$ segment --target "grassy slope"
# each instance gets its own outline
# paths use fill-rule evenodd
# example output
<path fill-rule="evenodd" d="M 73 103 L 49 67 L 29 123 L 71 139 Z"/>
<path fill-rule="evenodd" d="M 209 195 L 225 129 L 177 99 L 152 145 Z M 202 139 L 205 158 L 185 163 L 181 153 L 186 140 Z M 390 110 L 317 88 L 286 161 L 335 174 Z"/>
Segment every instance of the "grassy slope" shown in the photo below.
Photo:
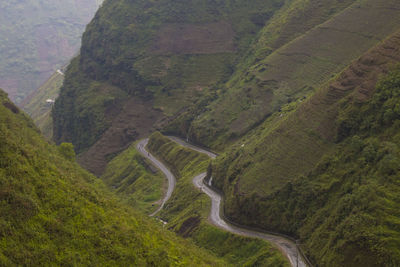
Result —
<path fill-rule="evenodd" d="M 80 57 L 75 60 L 75 66 L 67 71 L 66 80 L 59 99 L 55 106 L 55 140 L 59 142 L 65 140 L 73 142 L 80 153 L 93 144 L 111 124 L 105 114 L 111 109 L 118 114 L 118 108 L 128 96 L 114 92 L 120 90 L 142 102 L 151 99 L 150 105 L 168 115 L 176 114 L 202 95 L 210 93 L 209 86 L 227 79 L 231 73 L 236 59 L 247 49 L 251 41 L 269 18 L 281 5 L 284 1 L 280 0 L 266 1 L 262 0 L 252 1 L 207 1 L 191 0 L 190 2 L 165 0 L 156 2 L 119 0 L 105 2 L 94 19 L 89 25 L 84 35 Z M 102 85 L 110 96 L 105 99 L 94 88 L 93 84 Z M 188 39 L 189 45 L 179 38 L 182 34 Z M 159 43 L 167 44 L 159 50 L 155 48 Z M 148 120 L 148 124 L 156 124 L 156 118 Z M 168 35 L 169 30 L 177 35 L 175 39 L 173 34 Z M 182 47 L 183 51 L 176 51 L 176 47 Z M 208 38 L 216 42 L 207 43 Z M 225 47 L 231 43 L 232 47 Z"/>
<path fill-rule="evenodd" d="M 324 15 L 317 22 L 323 22 L 323 18 L 329 18 L 324 23 L 317 25 L 302 35 L 281 46 L 279 41 L 280 29 L 278 28 L 270 41 L 261 39 L 261 45 L 255 48 L 262 49 L 270 42 L 272 47 L 279 46 L 277 50 L 264 51 L 260 50 L 254 52 L 265 55 L 247 65 L 245 71 L 236 73 L 222 90 L 218 99 L 202 110 L 201 114 L 195 118 L 191 124 L 189 133 L 193 140 L 220 148 L 228 140 L 241 136 L 286 104 L 300 99 L 307 96 L 339 73 L 354 60 L 392 33 L 400 26 L 398 1 L 359 0 L 350 6 L 342 10 L 350 2 L 340 3 L 329 1 L 324 1 L 320 4 L 328 10 L 332 7 L 334 17 Z M 285 15 L 278 13 L 276 20 L 272 19 L 270 28 L 266 27 L 266 33 L 273 33 L 277 21 L 285 19 Z M 290 37 L 298 36 L 289 29 L 288 33 Z M 302 15 L 302 10 L 294 8 L 297 12 L 297 16 Z M 342 7 L 334 9 L 335 5 Z M 374 20 L 373 24 L 367 23 Z M 281 34 L 285 37 L 285 31 Z"/>
<path fill-rule="evenodd" d="M 21 104 L 24 110 L 33 120 L 36 125 L 41 131 L 46 138 L 50 140 L 52 139 L 53 126 L 52 122 L 51 111 L 52 105 L 45 102 L 48 98 L 54 100 L 58 97 L 60 89 L 63 83 L 64 76 L 56 72 L 37 90 L 23 101 Z"/>
<path fill-rule="evenodd" d="M 226 213 L 239 222 L 299 236 L 303 239 L 310 255 L 321 265 L 344 264 L 392 264 L 397 261 L 396 250 L 383 249 L 381 245 L 386 234 L 370 227 L 351 234 L 342 232 L 352 226 L 349 212 L 358 213 L 357 204 L 370 201 L 360 199 L 356 192 L 363 192 L 381 183 L 375 180 L 383 173 L 372 176 L 380 168 L 377 160 L 375 165 L 361 167 L 357 159 L 360 155 L 351 150 L 349 142 L 341 144 L 342 139 L 348 136 L 349 131 L 347 124 L 352 122 L 351 117 L 345 120 L 347 110 L 368 100 L 373 93 L 378 77 L 396 63 L 400 61 L 400 37 L 397 33 L 356 61 L 333 82 L 319 91 L 307 101 L 292 103 L 270 118 L 220 157 L 215 172 L 214 184 L 224 189 L 227 197 Z M 396 129 L 394 121 L 394 128 L 388 128 L 384 135 L 364 132 L 366 143 L 372 142 L 368 139 L 373 137 L 375 149 L 385 153 L 385 148 L 377 146 L 377 140 L 396 140 Z M 366 210 L 371 219 L 378 220 L 377 224 L 385 226 L 386 222 L 380 221 L 375 204 L 372 202 L 363 206 L 362 211 Z M 376 198 L 378 203 L 397 196 L 383 190 Z M 324 154 L 328 156 L 317 170 L 309 175 Z M 368 124 L 375 125 L 380 123 L 378 113 L 376 118 L 368 117 Z M 392 218 L 390 204 L 383 218 Z M 363 188 L 363 183 L 357 182 L 360 177 L 366 178 L 367 189 Z M 351 191 L 355 192 L 349 200 L 341 198 Z M 362 219 L 358 224 L 364 229 L 366 221 Z M 371 244 L 367 245 L 368 236 L 372 231 Z M 340 204 L 334 214 L 329 215 L 336 205 Z M 363 247 L 366 253 L 357 249 L 358 245 Z M 337 212 L 344 214 L 339 220 Z M 320 168 L 326 165 L 333 166 L 332 168 Z M 307 177 L 295 179 L 303 174 Z M 368 257 L 368 253 L 373 256 L 375 260 Z M 387 256 L 393 252 L 393 257 Z M 357 113 L 353 110 L 352 116 Z"/>
<path fill-rule="evenodd" d="M 226 131 L 220 130 L 231 123 L 232 118 L 227 119 L 227 116 L 232 116 L 241 110 L 246 103 L 253 100 L 245 100 L 252 97 L 256 102 L 258 97 L 247 89 L 247 96 L 241 99 L 241 103 L 237 105 L 225 105 L 220 109 L 230 110 L 230 114 L 214 112 L 216 107 L 221 104 L 221 100 L 225 97 L 233 98 L 230 92 L 234 86 L 241 88 L 244 83 L 248 82 L 249 70 L 267 58 L 271 53 L 320 24 L 328 20 L 347 7 L 356 0 L 348 0 L 344 1 L 338 0 L 334 1 L 306 0 L 294 0 L 292 1 L 286 1 L 284 6 L 278 11 L 274 15 L 260 32 L 248 50 L 237 64 L 233 74 L 225 84 L 219 84 L 213 94 L 206 95 L 203 99 L 172 121 L 166 129 L 167 132 L 172 132 L 179 135 L 185 136 L 189 134 L 193 140 L 217 147 L 223 147 L 223 144 L 231 137 L 235 137 Z M 204 113 L 212 113 L 212 117 L 208 116 L 200 117 Z M 260 84 L 259 88 L 253 89 L 257 91 L 262 87 L 269 86 Z M 213 101 L 216 103 L 207 107 Z M 248 122 L 241 122 L 245 124 Z"/>
<path fill-rule="evenodd" d="M 131 205 L 147 214 L 149 214 L 156 209 L 159 204 L 157 201 L 161 199 L 165 182 L 165 178 L 161 172 L 150 164 L 140 155 L 136 148 L 136 144 L 134 143 L 127 149 L 116 157 L 108 164 L 105 172 L 101 177 L 108 186 L 115 189 L 116 193 L 124 196 L 130 205 Z"/>
<path fill-rule="evenodd" d="M 218 256 L 228 261 L 231 265 L 240 266 L 286 266 L 288 263 L 276 248 L 272 248 L 271 245 L 263 241 L 241 237 L 227 233 L 211 225 L 207 221 L 210 209 L 210 199 L 204 194 L 199 192 L 192 184 L 192 180 L 196 175 L 205 171 L 210 161 L 208 157 L 180 146 L 158 133 L 156 133 L 151 136 L 148 146 L 149 150 L 171 168 L 171 171 L 177 176 L 177 186 L 171 198 L 166 204 L 160 215 L 163 220 L 168 221 L 168 227 L 183 236 L 192 238 L 196 244 L 212 251 Z"/>
<path fill-rule="evenodd" d="M 19 103 L 34 90 L 38 88 L 51 76 L 55 69 L 64 65 L 75 55 L 79 48 L 81 36 L 86 25 L 93 16 L 101 1 L 97 0 L 81 1 L 70 0 L 57 2 L 45 0 L 39 2 L 27 0 L 10 2 L 2 1 L 0 5 L 0 33 L 2 37 L 0 41 L 0 86 L 10 93 L 10 97 L 14 102 Z"/>
<path fill-rule="evenodd" d="M 45 142 L 31 120 L 18 110 L 7 98 L 6 94 L 0 90 L 0 266 L 25 265 L 32 266 L 43 265 L 77 265 L 120 266 L 134 265 L 139 266 L 167 266 L 196 264 L 201 265 L 211 265 L 218 264 L 217 260 L 212 256 L 155 225 L 150 219 L 144 217 L 127 206 L 121 204 L 105 187 L 100 181 L 82 169 L 74 162 L 63 156 L 58 148 Z"/>

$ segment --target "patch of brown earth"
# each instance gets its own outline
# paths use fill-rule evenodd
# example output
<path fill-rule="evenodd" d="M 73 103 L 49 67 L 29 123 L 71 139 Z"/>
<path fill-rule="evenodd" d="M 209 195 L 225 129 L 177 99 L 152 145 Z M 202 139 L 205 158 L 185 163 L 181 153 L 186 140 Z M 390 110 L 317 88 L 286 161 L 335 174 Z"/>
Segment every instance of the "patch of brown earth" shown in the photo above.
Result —
<path fill-rule="evenodd" d="M 391 67 L 400 62 L 400 33 L 399 31 L 384 42 L 364 55 L 354 62 L 340 75 L 338 79 L 329 86 L 319 97 L 313 97 L 311 103 L 318 106 L 326 106 L 325 110 L 329 110 L 335 104 L 336 104 L 348 94 L 351 93 L 350 97 L 356 102 L 360 102 L 368 100 L 374 91 L 378 80 L 382 75 L 388 73 Z M 332 122 L 336 119 L 337 112 L 332 113 L 333 118 L 325 117 L 316 130 L 325 138 L 330 141 L 332 141 L 336 132 L 336 131 Z"/>
<path fill-rule="evenodd" d="M 164 26 L 160 29 L 152 46 L 151 53 L 163 55 L 176 54 L 210 54 L 226 52 L 235 52 L 236 50 L 234 43 L 234 39 L 235 33 L 229 23 L 222 21 L 220 22 L 210 23 L 201 25 L 193 24 L 169 24 Z"/>
<path fill-rule="evenodd" d="M 185 237 L 185 238 L 190 236 L 190 235 L 193 231 L 200 223 L 200 217 L 196 216 L 197 217 L 191 217 L 184 221 L 177 232 L 180 236 Z"/>
<path fill-rule="evenodd" d="M 108 162 L 120 152 L 127 148 L 134 141 L 147 136 L 155 130 L 153 125 L 156 125 L 158 121 L 161 121 L 164 116 L 161 112 L 152 108 L 153 104 L 151 101 L 144 101 L 140 99 L 132 97 L 127 100 L 123 105 L 121 112 L 115 116 L 109 129 L 102 135 L 100 139 L 85 152 L 79 155 L 78 161 L 82 166 L 96 175 L 99 176 L 103 173 Z"/>

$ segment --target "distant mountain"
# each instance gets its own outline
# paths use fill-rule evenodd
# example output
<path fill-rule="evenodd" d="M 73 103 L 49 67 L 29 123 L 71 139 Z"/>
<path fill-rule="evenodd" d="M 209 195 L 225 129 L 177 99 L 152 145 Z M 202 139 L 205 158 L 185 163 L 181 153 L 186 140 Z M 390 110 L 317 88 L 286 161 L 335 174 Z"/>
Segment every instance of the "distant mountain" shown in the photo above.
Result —
<path fill-rule="evenodd" d="M 55 1 L 45 0 L 41 1 L 23 0 L 0 1 L 0 87 L 4 88 L 9 94 L 11 99 L 17 103 L 47 80 L 57 68 L 66 64 L 78 51 L 81 35 L 85 28 L 86 24 L 90 21 L 102 0 L 77 0 Z"/>

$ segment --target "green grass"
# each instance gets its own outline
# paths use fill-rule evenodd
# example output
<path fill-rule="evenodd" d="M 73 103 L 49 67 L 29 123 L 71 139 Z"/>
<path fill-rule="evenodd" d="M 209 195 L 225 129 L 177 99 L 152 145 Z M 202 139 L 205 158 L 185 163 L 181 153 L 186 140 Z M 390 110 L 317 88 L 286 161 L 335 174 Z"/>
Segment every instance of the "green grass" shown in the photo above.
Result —
<path fill-rule="evenodd" d="M 280 253 L 278 249 L 266 242 L 261 240 L 242 237 L 228 233 L 213 226 L 207 221 L 210 210 L 210 200 L 208 196 L 196 189 L 192 183 L 192 179 L 198 174 L 206 170 L 210 160 L 206 155 L 198 153 L 178 145 L 167 138 L 158 133 L 154 133 L 150 138 L 148 149 L 168 166 L 177 178 L 177 186 L 171 198 L 166 204 L 160 215 L 162 219 L 168 222 L 167 227 L 173 230 L 183 236 L 189 237 L 198 245 L 213 252 L 217 256 L 225 260 L 234 266 L 289 266 L 285 257 Z"/>
<path fill-rule="evenodd" d="M 165 178 L 163 174 L 144 159 L 136 149 L 136 142 L 127 149 L 116 157 L 108 164 L 105 172 L 101 178 L 110 188 L 114 189 L 117 194 L 126 198 L 127 203 L 147 214 L 149 214 L 155 210 L 159 205 L 158 201 L 162 198 L 165 185 Z"/>
<path fill-rule="evenodd" d="M 283 124 L 274 129 L 261 127 L 253 132 L 249 139 L 243 139 L 244 148 L 239 141 L 235 148 L 228 153 L 219 157 L 213 174 L 214 184 L 223 189 L 226 197 L 225 212 L 232 219 L 247 225 L 284 233 L 300 238 L 303 248 L 314 263 L 324 266 L 398 266 L 400 259 L 399 247 L 400 239 L 398 228 L 400 217 L 398 211 L 400 162 L 399 93 L 400 70 L 396 68 L 377 85 L 376 91 L 370 90 L 372 98 L 360 101 L 357 91 L 350 91 L 336 103 L 331 101 L 333 90 L 325 96 L 325 89 L 289 114 L 279 118 L 288 121 L 289 128 Z M 330 135 L 328 143 L 318 146 L 318 141 L 325 133 Z M 362 81 L 377 76 L 366 68 Z M 313 103 L 313 107 L 328 105 L 331 109 L 325 108 L 318 111 L 310 109 L 309 103 Z M 305 125 L 314 125 L 319 126 L 309 133 L 305 136 Z M 262 136 L 269 131 L 279 133 L 278 138 L 271 134 Z M 271 126 L 274 120 L 274 115 L 267 122 Z M 275 148 L 279 143 L 279 153 L 277 157 Z M 317 118 L 325 117 L 325 123 Z M 388 43 L 383 47 L 389 47 L 393 44 Z M 301 173 L 308 163 L 308 169 Z M 293 161 L 287 163 L 287 158 Z M 380 54 L 371 52 L 375 56 Z"/>
<path fill-rule="evenodd" d="M 293 7 L 288 7 L 277 13 L 275 18 L 271 19 L 264 29 L 265 33 L 261 30 L 259 42 L 254 45 L 254 49 L 242 63 L 238 70 L 222 88 L 217 100 L 203 108 L 200 113 L 193 114 L 191 124 L 183 129 L 190 132 L 192 140 L 221 149 L 232 140 L 236 140 L 261 123 L 269 116 L 286 104 L 299 99 L 315 91 L 337 75 L 354 60 L 396 31 L 400 25 L 378 7 L 397 5 L 395 0 L 383 3 L 372 0 L 359 0 L 348 6 L 352 1 L 341 2 L 337 1 L 318 1 L 318 8 L 313 0 L 303 4 L 299 1 L 293 2 Z M 293 13 L 300 17 L 304 7 L 306 16 L 313 16 L 314 12 L 319 15 L 319 19 L 311 19 L 310 24 L 306 19 L 305 32 L 301 35 L 297 35 L 303 31 L 284 26 L 294 25 L 294 21 L 289 21 L 280 28 L 276 25 Z M 373 17 L 376 22 L 372 25 L 363 23 Z M 270 44 L 271 48 L 266 52 L 261 51 Z M 287 35 L 282 42 L 278 42 L 279 37 Z M 263 55 L 256 59 L 253 56 L 259 53 Z M 399 15 L 396 10 L 392 16 Z M 276 31 L 278 33 L 267 35 Z"/>
<path fill-rule="evenodd" d="M 184 266 L 192 265 L 205 266 L 226 266 L 226 264 L 204 250 L 162 228 L 151 219 L 143 215 L 124 204 L 98 179 L 81 168 L 74 162 L 72 146 L 67 144 L 57 147 L 43 140 L 38 129 L 34 126 L 33 122 L 8 100 L 6 94 L 0 91 L 0 266 L 88 265 L 105 266 Z"/>
<path fill-rule="evenodd" d="M 41 131 L 46 138 L 51 141 L 53 132 L 53 126 L 51 114 L 52 104 L 45 103 L 48 98 L 54 100 L 58 97 L 60 89 L 63 83 L 64 77 L 58 73 L 54 73 L 46 82 L 22 103 L 21 103 L 25 112 L 31 117 L 36 125 Z"/>
<path fill-rule="evenodd" d="M 197 100 L 212 93 L 215 84 L 222 83 L 228 79 L 240 58 L 246 51 L 264 24 L 283 4 L 284 0 L 258 1 L 208 1 L 193 0 L 184 3 L 179 1 L 163 0 L 158 2 L 117 0 L 119 1 L 105 1 L 83 36 L 81 52 L 67 72 L 66 79 L 59 98 L 55 105 L 54 120 L 55 133 L 54 138 L 57 143 L 65 141 L 72 142 L 79 153 L 91 146 L 110 125 L 106 117 L 110 109 L 117 113 L 119 103 L 129 97 L 134 97 L 143 101 L 152 100 L 154 109 L 162 110 L 166 116 L 172 116 L 178 114 Z M 153 49 L 160 35 L 167 39 L 166 43 L 175 43 L 177 38 L 161 35 L 165 29 L 172 28 L 178 31 L 182 28 L 189 27 L 185 37 L 193 41 L 194 46 L 213 37 L 213 34 L 200 40 L 196 39 L 204 35 L 198 34 L 198 29 L 202 29 L 203 34 L 215 30 L 212 26 L 221 27 L 217 25 L 227 25 L 232 31 L 217 32 L 216 43 L 205 43 L 199 51 L 186 44 L 186 52 L 175 51 L 174 44 L 163 53 Z M 104 101 L 96 101 L 100 96 L 96 85 L 111 88 L 110 94 L 115 101 L 105 108 Z M 232 41 L 232 49 L 219 49 Z"/>

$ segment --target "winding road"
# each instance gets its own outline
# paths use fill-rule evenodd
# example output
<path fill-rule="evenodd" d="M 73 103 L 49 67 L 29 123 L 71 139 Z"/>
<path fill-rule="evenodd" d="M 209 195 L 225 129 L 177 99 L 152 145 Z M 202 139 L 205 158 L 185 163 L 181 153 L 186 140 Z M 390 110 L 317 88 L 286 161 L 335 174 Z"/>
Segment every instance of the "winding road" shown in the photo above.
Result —
<path fill-rule="evenodd" d="M 200 189 L 211 198 L 212 202 L 210 214 L 209 218 L 212 224 L 220 228 L 229 232 L 243 236 L 262 239 L 270 242 L 276 245 L 289 260 L 292 267 L 305 267 L 307 266 L 298 249 L 296 244 L 287 238 L 281 236 L 269 234 L 253 231 L 235 226 L 227 222 L 220 216 L 221 212 L 221 208 L 222 196 L 204 183 L 204 178 L 206 177 L 206 173 L 202 173 L 194 178 L 193 181 L 194 186 Z M 149 216 L 153 216 L 162 209 L 165 203 L 171 196 L 176 184 L 176 180 L 174 176 L 165 165 L 156 159 L 156 158 L 146 151 L 145 147 L 148 143 L 148 139 L 144 139 L 137 144 L 138 151 L 164 173 L 169 183 L 168 190 L 159 208 Z M 181 139 L 176 137 L 168 136 L 169 139 L 185 147 L 189 148 L 198 152 L 203 153 L 214 159 L 218 155 L 188 143 Z"/>
<path fill-rule="evenodd" d="M 162 200 L 161 204 L 158 209 L 148 216 L 153 216 L 159 212 L 164 206 L 171 196 L 173 191 L 174 191 L 176 184 L 176 179 L 174 176 L 167 167 L 146 150 L 145 148 L 148 143 L 149 139 L 147 138 L 142 140 L 138 143 L 136 147 L 139 152 L 146 158 L 151 161 L 153 165 L 154 165 L 163 172 L 166 177 L 168 181 L 168 188 Z"/>

